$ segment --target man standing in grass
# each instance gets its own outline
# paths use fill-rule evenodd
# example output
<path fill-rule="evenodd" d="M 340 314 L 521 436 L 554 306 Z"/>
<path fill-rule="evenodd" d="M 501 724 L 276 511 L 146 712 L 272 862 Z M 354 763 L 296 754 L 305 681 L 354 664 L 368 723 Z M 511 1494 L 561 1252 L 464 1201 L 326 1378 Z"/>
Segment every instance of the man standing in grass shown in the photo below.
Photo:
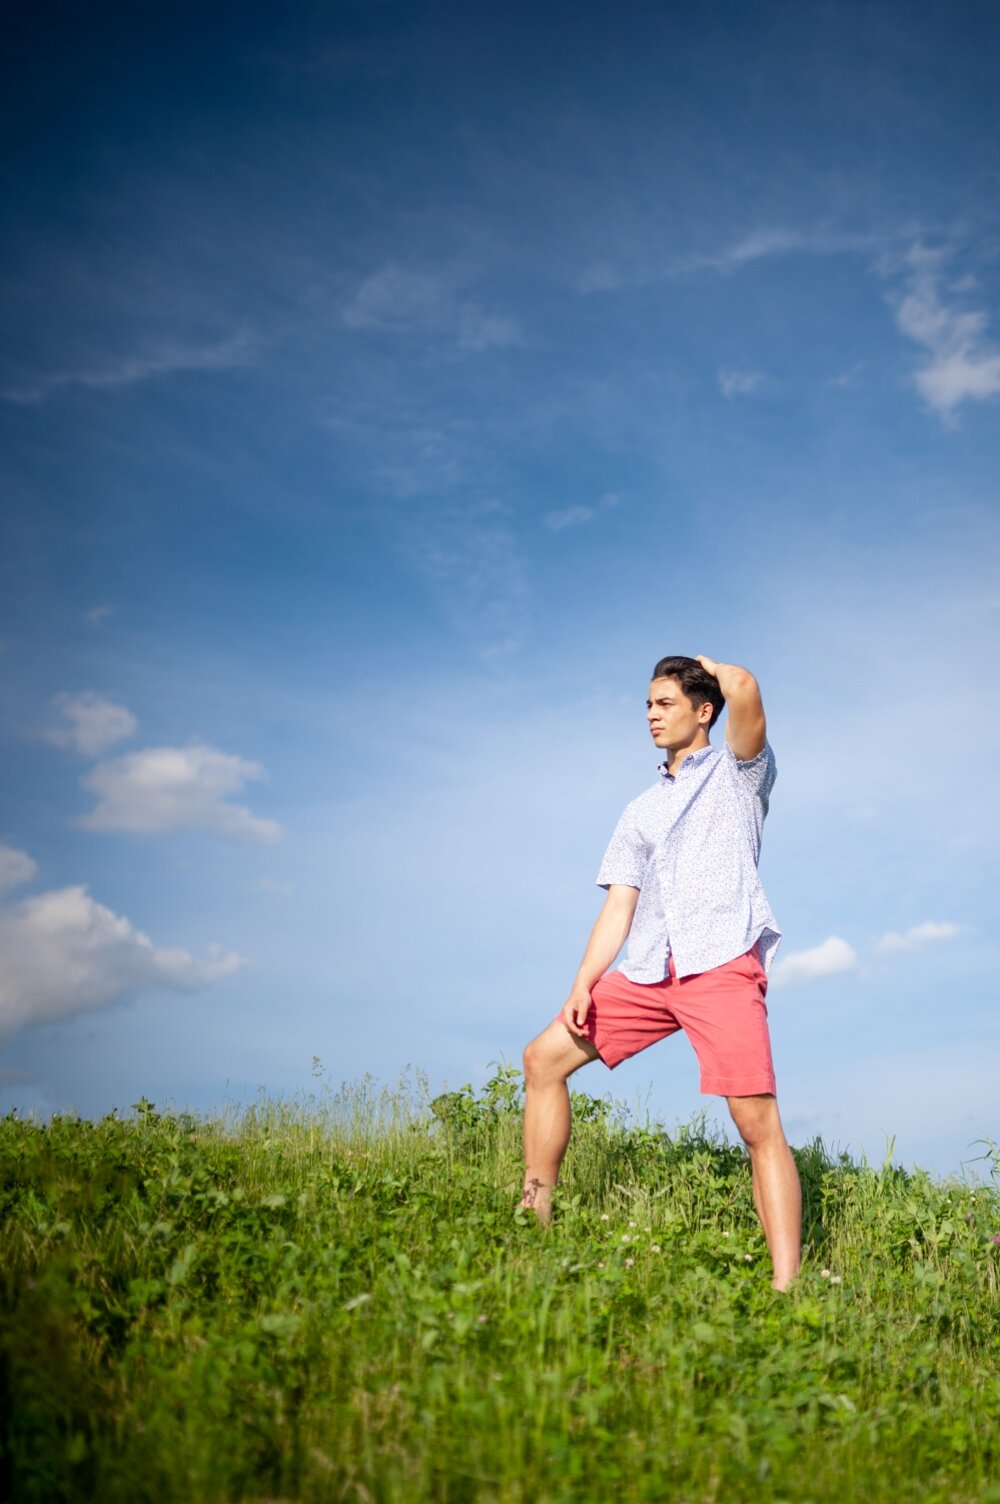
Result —
<path fill-rule="evenodd" d="M 765 1002 L 767 975 L 781 936 L 756 872 L 763 824 L 776 771 L 758 684 L 748 669 L 701 657 L 665 657 L 654 668 L 646 716 L 654 744 L 667 753 L 658 782 L 627 806 L 612 836 L 596 881 L 608 891 L 570 993 L 558 1016 L 524 1051 L 526 1177 L 522 1205 L 549 1221 L 551 1196 L 570 1137 L 569 1075 L 598 1057 L 611 1067 L 683 1028 L 699 1057 L 702 1094 L 723 1095 L 751 1157 L 754 1200 L 772 1259 L 774 1287 L 784 1290 L 799 1270 L 802 1192 L 778 1113 Z M 713 748 L 708 736 L 725 703 L 728 711 L 725 748 Z M 608 971 L 628 936 L 627 960 L 618 971 Z"/>

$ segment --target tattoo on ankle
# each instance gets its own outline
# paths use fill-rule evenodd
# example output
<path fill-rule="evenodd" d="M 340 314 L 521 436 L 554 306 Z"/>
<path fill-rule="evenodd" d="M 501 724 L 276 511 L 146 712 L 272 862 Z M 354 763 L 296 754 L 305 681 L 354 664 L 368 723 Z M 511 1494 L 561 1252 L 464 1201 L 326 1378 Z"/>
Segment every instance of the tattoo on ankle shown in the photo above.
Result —
<path fill-rule="evenodd" d="M 538 1178 L 533 1178 L 526 1182 L 524 1192 L 523 1203 L 526 1207 L 535 1208 L 539 1193 L 543 1187 L 543 1183 Z"/>

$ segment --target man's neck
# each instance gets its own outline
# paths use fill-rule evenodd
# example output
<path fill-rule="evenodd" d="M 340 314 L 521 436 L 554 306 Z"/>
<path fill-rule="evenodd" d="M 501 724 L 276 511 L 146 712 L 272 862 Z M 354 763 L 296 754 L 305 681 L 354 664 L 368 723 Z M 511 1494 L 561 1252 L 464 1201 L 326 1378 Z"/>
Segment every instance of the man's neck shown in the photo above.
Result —
<path fill-rule="evenodd" d="M 711 745 L 706 735 L 702 740 L 697 741 L 682 748 L 673 749 L 669 753 L 667 761 L 667 771 L 670 776 L 675 777 L 686 758 L 693 754 Z"/>

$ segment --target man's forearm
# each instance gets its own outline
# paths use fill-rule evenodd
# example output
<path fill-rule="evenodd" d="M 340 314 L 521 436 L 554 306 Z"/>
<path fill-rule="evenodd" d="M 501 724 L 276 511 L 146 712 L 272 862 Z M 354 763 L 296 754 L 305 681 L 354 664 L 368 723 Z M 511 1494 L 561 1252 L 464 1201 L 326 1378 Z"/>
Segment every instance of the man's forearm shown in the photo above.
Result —
<path fill-rule="evenodd" d="M 630 931 L 635 904 L 630 905 L 606 905 L 597 918 L 574 982 L 574 987 L 589 991 L 615 960 Z"/>

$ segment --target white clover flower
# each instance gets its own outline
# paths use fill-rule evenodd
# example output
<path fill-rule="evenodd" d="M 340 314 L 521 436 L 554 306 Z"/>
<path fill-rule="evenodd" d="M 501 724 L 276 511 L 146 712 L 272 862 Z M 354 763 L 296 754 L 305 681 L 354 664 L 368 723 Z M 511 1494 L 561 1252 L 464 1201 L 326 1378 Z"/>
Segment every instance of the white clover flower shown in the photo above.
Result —
<path fill-rule="evenodd" d="M 662 1250 L 660 1245 L 656 1244 L 651 1244 L 651 1252 L 659 1254 Z"/>
<path fill-rule="evenodd" d="M 838 1284 L 842 1283 L 842 1277 L 838 1275 L 830 1275 L 830 1284 Z"/>
<path fill-rule="evenodd" d="M 826 1278 L 830 1278 L 831 1271 L 827 1268 L 821 1269 L 821 1277 Z"/>
<path fill-rule="evenodd" d="M 635 1260 L 630 1258 L 624 1261 L 624 1267 L 629 1268 L 634 1267 Z"/>

